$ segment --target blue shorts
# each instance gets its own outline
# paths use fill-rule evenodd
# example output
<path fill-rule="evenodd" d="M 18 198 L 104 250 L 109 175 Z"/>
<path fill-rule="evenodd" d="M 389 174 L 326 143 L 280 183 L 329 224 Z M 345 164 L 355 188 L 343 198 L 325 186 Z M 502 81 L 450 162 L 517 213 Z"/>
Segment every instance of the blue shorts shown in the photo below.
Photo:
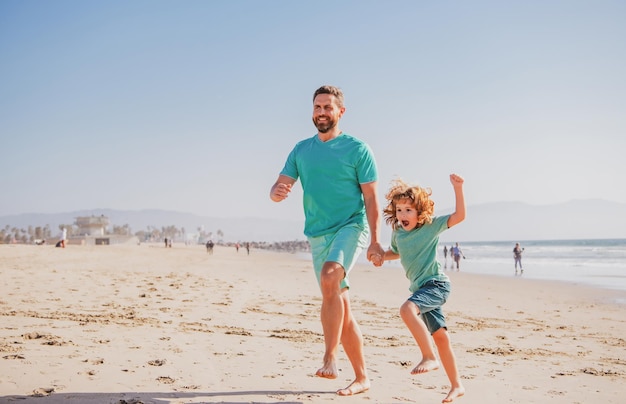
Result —
<path fill-rule="evenodd" d="M 359 255 L 366 246 L 369 235 L 368 229 L 356 224 L 351 224 L 339 229 L 336 233 L 315 237 L 309 237 L 308 240 L 311 247 L 314 268 L 316 277 L 319 285 L 323 267 L 326 262 L 335 262 L 339 264 L 344 268 L 345 274 L 344 278 L 341 283 L 340 289 L 349 288 L 349 283 L 348 274 L 355 264 Z"/>
<path fill-rule="evenodd" d="M 445 321 L 445 317 L 442 308 L 450 294 L 450 282 L 435 280 L 428 281 L 407 299 L 417 305 L 420 311 L 421 316 L 427 327 L 431 335 L 441 328 L 447 328 Z"/>

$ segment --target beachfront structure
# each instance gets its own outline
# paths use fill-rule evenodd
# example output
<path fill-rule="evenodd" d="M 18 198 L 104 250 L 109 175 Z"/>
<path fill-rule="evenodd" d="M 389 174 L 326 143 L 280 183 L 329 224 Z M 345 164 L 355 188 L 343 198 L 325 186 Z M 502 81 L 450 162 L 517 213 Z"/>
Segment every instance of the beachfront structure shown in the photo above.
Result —
<path fill-rule="evenodd" d="M 87 217 L 76 217 L 75 223 L 78 228 L 78 235 L 89 236 L 101 236 L 106 233 L 106 229 L 110 223 L 108 218 L 103 215 L 99 216 L 100 217 L 95 216 Z"/>
<path fill-rule="evenodd" d="M 107 230 L 110 224 L 109 218 L 103 215 L 99 216 L 81 217 L 76 217 L 74 224 L 78 227 L 78 231 L 68 238 L 68 243 L 76 245 L 109 245 L 113 244 L 138 243 L 137 237 L 128 235 L 122 235 L 108 234 Z"/>

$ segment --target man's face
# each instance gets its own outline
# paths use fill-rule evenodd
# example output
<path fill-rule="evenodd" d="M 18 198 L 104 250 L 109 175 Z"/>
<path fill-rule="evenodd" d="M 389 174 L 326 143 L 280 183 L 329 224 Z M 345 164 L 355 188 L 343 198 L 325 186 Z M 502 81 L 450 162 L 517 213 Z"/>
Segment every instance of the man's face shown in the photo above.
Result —
<path fill-rule="evenodd" d="M 314 100 L 313 111 L 313 115 L 312 119 L 314 124 L 320 133 L 326 133 L 335 127 L 336 127 L 339 120 L 345 111 L 345 107 L 341 107 L 337 106 L 336 100 L 335 96 L 328 94 L 318 94 Z"/>

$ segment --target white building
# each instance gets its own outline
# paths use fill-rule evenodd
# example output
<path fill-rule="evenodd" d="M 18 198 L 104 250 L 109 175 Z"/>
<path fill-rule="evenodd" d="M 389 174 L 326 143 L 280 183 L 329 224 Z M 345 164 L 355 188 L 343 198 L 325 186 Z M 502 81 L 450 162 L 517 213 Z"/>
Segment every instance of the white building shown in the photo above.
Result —
<path fill-rule="evenodd" d="M 102 236 L 106 234 L 106 230 L 110 223 L 109 219 L 103 215 L 99 217 L 95 216 L 87 217 L 76 217 L 75 223 L 78 228 L 78 235 L 83 236 Z"/>

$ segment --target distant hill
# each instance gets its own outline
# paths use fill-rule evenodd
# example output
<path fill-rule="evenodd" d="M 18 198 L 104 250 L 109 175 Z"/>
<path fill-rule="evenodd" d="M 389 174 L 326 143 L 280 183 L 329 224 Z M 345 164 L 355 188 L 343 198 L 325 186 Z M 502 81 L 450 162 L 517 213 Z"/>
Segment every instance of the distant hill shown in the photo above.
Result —
<path fill-rule="evenodd" d="M 468 206 L 468 213 L 466 221 L 442 234 L 442 240 L 447 242 L 480 241 L 544 240 L 549 239 L 581 239 L 626 238 L 626 204 L 599 200 L 575 200 L 566 203 L 549 205 L 533 205 L 516 202 L 502 202 Z M 77 216 L 107 216 L 113 224 L 120 226 L 128 224 L 133 232 L 147 229 L 149 225 L 158 228 L 173 225 L 179 228 L 185 228 L 187 233 L 197 233 L 200 226 L 215 235 L 219 229 L 223 232 L 225 241 L 277 241 L 304 240 L 303 222 L 294 220 L 281 220 L 258 218 L 215 218 L 174 211 L 156 210 L 129 211 L 105 209 L 88 210 L 51 214 L 24 214 L 8 216 L 0 216 L 0 228 L 6 226 L 22 228 L 49 225 L 54 234 L 58 229 L 59 224 L 73 223 Z M 383 244 L 388 244 L 390 237 L 390 228 L 384 224 L 382 232 Z M 451 208 L 437 213 L 442 214 L 449 213 Z"/>

